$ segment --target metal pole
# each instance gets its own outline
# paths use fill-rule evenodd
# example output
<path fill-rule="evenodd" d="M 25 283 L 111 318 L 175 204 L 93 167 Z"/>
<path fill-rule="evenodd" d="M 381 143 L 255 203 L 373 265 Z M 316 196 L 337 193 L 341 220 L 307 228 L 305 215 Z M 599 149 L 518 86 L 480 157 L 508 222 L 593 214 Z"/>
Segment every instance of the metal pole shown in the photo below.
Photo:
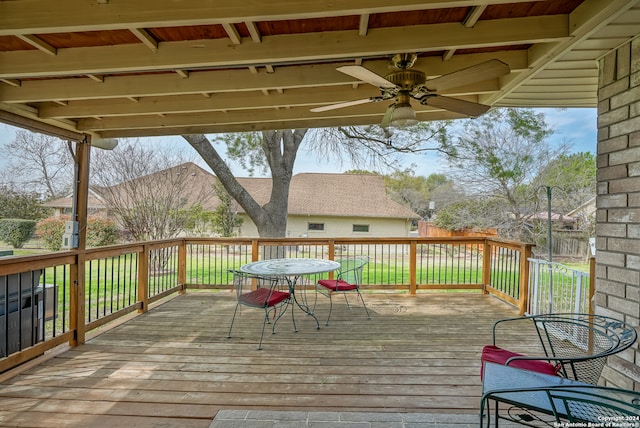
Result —
<path fill-rule="evenodd" d="M 552 251 L 553 253 L 552 244 L 552 222 L 551 201 L 552 195 L 550 186 L 546 186 L 547 194 L 547 205 L 548 223 L 547 227 L 548 227 L 548 260 L 551 264 L 552 260 Z"/>
<path fill-rule="evenodd" d="M 552 195 L 550 186 L 546 186 L 547 194 L 547 203 L 548 225 L 548 251 L 549 273 L 549 313 L 553 313 L 554 292 L 553 287 L 553 275 L 552 254 L 553 250 L 552 243 L 552 222 L 551 203 L 551 199 Z"/>

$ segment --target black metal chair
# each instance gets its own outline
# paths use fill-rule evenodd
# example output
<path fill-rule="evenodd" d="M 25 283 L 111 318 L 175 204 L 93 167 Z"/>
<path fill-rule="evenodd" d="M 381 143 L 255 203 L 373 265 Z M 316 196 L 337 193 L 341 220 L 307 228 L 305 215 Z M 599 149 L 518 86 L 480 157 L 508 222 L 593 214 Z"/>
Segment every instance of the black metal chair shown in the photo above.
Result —
<path fill-rule="evenodd" d="M 244 272 L 232 270 L 234 287 L 236 292 L 237 302 L 227 337 L 231 339 L 231 333 L 238 310 L 241 306 L 263 309 L 264 313 L 263 324 L 258 349 L 262 349 L 262 343 L 266 324 L 270 322 L 268 313 L 273 312 L 273 319 L 272 334 L 275 334 L 275 328 L 278 321 L 284 314 L 291 300 L 291 292 L 278 289 L 278 278 L 274 277 L 265 277 L 243 273 Z"/>
<path fill-rule="evenodd" d="M 609 427 L 640 427 L 640 393 L 623 389 L 602 387 L 590 385 L 586 386 L 573 385 L 571 386 L 556 386 L 500 390 L 494 390 L 483 395 L 480 408 L 481 425 L 485 419 L 487 427 L 491 426 L 491 413 L 489 409 L 489 400 L 495 401 L 494 414 L 494 425 L 498 426 L 498 420 L 505 420 L 523 425 L 535 427 L 542 426 L 563 426 L 562 421 L 576 423 L 580 426 Z M 506 403 L 512 406 L 506 413 L 499 414 L 498 402 Z M 518 383 L 516 378 L 513 383 Z M 487 411 L 485 416 L 485 407 Z"/>
<path fill-rule="evenodd" d="M 325 279 L 317 281 L 316 292 L 329 298 L 330 304 L 329 313 L 325 324 L 329 325 L 332 309 L 333 302 L 332 297 L 334 293 L 342 293 L 349 309 L 351 308 L 346 295 L 348 293 L 356 293 L 362 303 L 368 318 L 371 319 L 370 315 L 360 291 L 360 287 L 362 283 L 362 272 L 364 267 L 369 261 L 368 256 L 358 256 L 354 257 L 349 257 L 336 260 L 341 265 L 337 271 L 334 279 Z"/>
<path fill-rule="evenodd" d="M 555 374 L 567 378 L 597 385 L 608 356 L 618 353 L 630 347 L 637 339 L 637 333 L 634 327 L 622 321 L 606 316 L 589 314 L 565 313 L 563 314 L 548 314 L 510 318 L 497 321 L 493 327 L 493 344 L 484 347 L 482 353 L 482 364 L 492 362 L 547 374 Z M 501 348 L 497 345 L 498 331 L 507 324 L 521 323 L 518 331 L 524 332 L 533 328 L 537 334 L 543 355 L 526 355 Z"/>

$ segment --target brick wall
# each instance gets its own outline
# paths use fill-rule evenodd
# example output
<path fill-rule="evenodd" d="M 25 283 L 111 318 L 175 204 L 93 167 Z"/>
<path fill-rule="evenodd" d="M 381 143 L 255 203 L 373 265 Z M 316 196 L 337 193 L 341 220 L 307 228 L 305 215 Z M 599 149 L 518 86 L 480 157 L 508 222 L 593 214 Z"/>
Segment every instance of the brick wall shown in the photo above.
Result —
<path fill-rule="evenodd" d="M 596 252 L 596 313 L 622 319 L 636 326 L 640 324 L 640 40 L 636 40 L 621 47 L 602 58 L 599 63 L 597 173 Z M 603 374 L 604 384 L 640 391 L 640 352 L 637 342 L 632 348 L 616 356 L 610 357 Z"/>

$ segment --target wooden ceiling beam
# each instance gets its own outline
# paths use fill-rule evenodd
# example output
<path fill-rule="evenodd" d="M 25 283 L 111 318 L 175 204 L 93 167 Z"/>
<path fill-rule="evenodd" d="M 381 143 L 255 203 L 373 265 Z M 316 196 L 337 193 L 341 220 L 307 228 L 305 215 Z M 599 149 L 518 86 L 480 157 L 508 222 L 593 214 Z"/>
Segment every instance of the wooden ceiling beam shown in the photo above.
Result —
<path fill-rule="evenodd" d="M 0 82 L 2 82 L 8 85 L 15 87 L 20 87 L 21 85 L 21 81 L 16 79 L 0 79 Z"/>
<path fill-rule="evenodd" d="M 480 18 L 486 9 L 488 5 L 480 5 L 472 8 L 471 10 L 465 18 L 462 23 L 467 28 L 473 28 Z"/>
<path fill-rule="evenodd" d="M 359 25 L 359 35 L 362 36 L 366 36 L 368 32 L 369 23 L 369 19 L 370 15 L 368 14 L 362 14 L 361 16 L 360 14 Z"/>
<path fill-rule="evenodd" d="M 224 23 L 222 25 L 225 31 L 233 44 L 237 45 L 241 45 L 242 41 L 241 37 L 236 28 L 234 24 Z"/>
<path fill-rule="evenodd" d="M 257 92 L 227 93 L 217 94 L 213 97 L 206 97 L 201 94 L 180 96 L 150 97 L 141 98 L 137 104 L 118 99 L 106 99 L 70 102 L 67 106 L 63 107 L 52 103 L 44 103 L 39 106 L 39 116 L 43 118 L 73 118 L 123 116 L 135 116 L 147 114 L 170 113 L 186 113 L 210 111 L 225 111 L 281 107 L 304 107 L 308 108 L 370 97 L 379 95 L 379 90 L 369 85 L 361 85 L 356 89 L 342 86 L 330 87 L 292 89 L 270 94 L 268 98 Z M 452 92 L 447 94 L 465 99 L 465 95 L 490 92 L 499 90 L 499 80 L 495 79 L 481 84 L 476 84 L 471 88 L 463 88 L 457 93 Z"/>
<path fill-rule="evenodd" d="M 40 51 L 52 56 L 57 56 L 57 49 L 48 43 L 41 39 L 36 36 L 28 34 L 19 34 L 15 36 L 32 46 L 36 48 Z"/>
<path fill-rule="evenodd" d="M 85 76 L 96 82 L 100 83 L 104 83 L 104 76 L 92 74 L 88 74 Z"/>
<path fill-rule="evenodd" d="M 530 2 L 532 0 L 395 0 L 391 2 L 387 0 L 352 0 L 336 2 L 335 0 L 319 0 L 311 2 L 296 0 L 281 0 L 265 2 L 243 2 L 235 0 L 218 0 L 214 2 L 204 2 L 200 0 L 146 0 L 110 2 L 105 4 L 90 1 L 64 0 L 31 0 L 27 1 L 0 1 L 0 35 L 36 34 L 142 28 L 222 24 L 226 23 L 230 24 L 249 21 L 254 22 L 264 21 L 357 15 L 447 8 L 468 7 L 482 5 Z"/>
<path fill-rule="evenodd" d="M 469 12 L 465 18 L 462 22 L 463 26 L 467 28 L 473 28 L 480 18 L 486 9 L 487 5 L 481 5 L 479 6 L 474 6 Z M 444 52 L 443 59 L 446 61 L 450 59 L 455 53 L 457 49 L 451 49 Z"/>
<path fill-rule="evenodd" d="M 311 128 L 375 125 L 379 124 L 382 118 L 381 114 L 350 116 L 340 116 L 333 118 L 302 118 L 298 120 L 276 120 L 268 122 L 232 123 L 213 123 L 205 125 L 169 126 L 163 127 L 132 129 L 117 129 L 95 132 L 103 138 L 127 138 L 151 136 L 162 136 L 188 134 L 203 134 L 237 132 L 245 132 L 280 129 Z M 417 118 L 422 121 L 451 120 L 465 118 L 462 115 L 442 110 L 434 110 L 427 112 L 417 112 Z"/>
<path fill-rule="evenodd" d="M 340 126 L 355 126 L 378 125 L 381 119 L 380 115 L 364 115 L 360 116 L 344 116 L 326 119 L 304 119 L 293 121 L 254 122 L 250 123 L 212 124 L 201 126 L 196 125 L 192 126 L 158 128 L 146 129 L 107 130 L 99 133 L 105 138 L 119 138 L 145 136 L 175 135 L 201 133 L 207 134 L 214 133 L 242 132 L 283 129 L 335 127 Z M 418 119 L 422 121 L 449 120 L 460 119 L 464 117 L 455 113 L 439 110 L 435 110 L 428 112 L 422 112 L 417 114 Z"/>
<path fill-rule="evenodd" d="M 245 21 L 245 25 L 250 34 L 253 41 L 257 43 L 261 43 L 262 39 L 262 37 L 259 30 L 254 22 L 250 21 Z"/>
<path fill-rule="evenodd" d="M 335 70 L 338 65 L 352 64 L 352 62 L 340 63 L 279 67 L 277 73 L 270 74 L 265 72 L 253 73 L 247 69 L 194 72 L 190 73 L 188 79 L 181 79 L 175 73 L 125 76 L 112 76 L 105 78 L 103 84 L 97 85 L 88 79 L 24 80 L 20 88 L 0 84 L 0 101 L 15 103 L 30 103 L 54 99 L 77 100 L 87 99 L 118 98 L 129 96 L 143 97 L 152 96 L 249 91 L 258 91 L 264 88 L 308 88 L 318 86 L 350 85 L 360 81 Z M 504 51 L 478 54 L 458 55 L 446 62 L 437 57 L 419 58 L 414 67 L 426 71 L 429 77 L 434 77 L 464 68 L 494 58 L 507 63 L 514 72 L 528 68 L 528 53 L 524 51 Z M 363 62 L 365 66 L 375 72 L 384 74 L 387 69 L 387 60 Z"/>
<path fill-rule="evenodd" d="M 27 106 L 6 104 L 0 103 L 0 123 L 5 123 L 10 125 L 27 129 L 36 132 L 41 132 L 46 134 L 68 139 L 75 140 L 82 139 L 82 134 L 77 132 L 75 122 L 64 120 L 43 120 L 37 116 L 37 110 Z"/>
<path fill-rule="evenodd" d="M 145 30 L 141 28 L 130 28 L 129 30 L 146 46 L 153 52 L 157 52 L 158 48 L 158 42 Z"/>
<path fill-rule="evenodd" d="M 130 44 L 111 46 L 66 49 L 64 56 L 44 58 L 30 51 L 16 51 L 0 53 L 0 78 L 17 79 L 28 77 L 46 77 L 102 73 L 117 73 L 216 67 L 244 67 L 269 64 L 274 65 L 301 62 L 384 56 L 403 51 L 427 52 L 451 49 L 493 47 L 551 42 L 557 42 L 570 36 L 567 15 L 548 16 L 505 19 L 479 22 L 475 27 L 461 32 L 459 23 L 431 24 L 397 28 L 382 28 L 370 31 L 366 37 L 353 38 L 351 31 L 341 31 L 264 37 L 262 43 L 248 43 L 230 46 L 224 39 L 171 42 L 163 42 L 163 48 L 155 52 L 141 50 L 139 46 Z"/>
<path fill-rule="evenodd" d="M 341 117 L 377 115 L 381 121 L 387 108 L 392 102 L 387 103 L 376 103 L 364 104 L 357 107 L 326 111 L 321 113 L 309 113 L 309 109 L 305 107 L 299 107 L 287 109 L 267 109 L 239 110 L 224 112 L 203 112 L 188 114 L 177 114 L 160 117 L 153 115 L 113 117 L 108 117 L 97 120 L 93 118 L 85 118 L 77 120 L 77 129 L 81 131 L 101 131 L 115 129 L 125 129 L 191 126 L 213 124 L 257 123 L 279 121 L 295 121 L 309 119 L 333 119 Z M 416 113 L 438 110 L 428 106 L 413 104 Z M 465 97 L 471 101 L 475 101 L 478 97 Z"/>

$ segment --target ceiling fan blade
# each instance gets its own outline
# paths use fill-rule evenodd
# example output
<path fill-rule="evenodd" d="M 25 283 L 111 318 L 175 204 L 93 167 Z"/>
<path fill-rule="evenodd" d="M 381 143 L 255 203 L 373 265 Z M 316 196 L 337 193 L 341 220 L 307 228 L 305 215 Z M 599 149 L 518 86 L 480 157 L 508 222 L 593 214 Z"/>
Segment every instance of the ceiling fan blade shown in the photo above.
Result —
<path fill-rule="evenodd" d="M 323 106 L 310 109 L 311 112 L 322 112 L 357 105 L 372 102 L 377 100 L 374 98 L 367 98 L 363 99 L 345 102 L 328 105 Z"/>
<path fill-rule="evenodd" d="M 494 59 L 460 70 L 447 74 L 427 81 L 426 85 L 430 91 L 442 91 L 450 88 L 454 88 L 503 76 L 510 73 L 510 67 L 505 63 L 499 60 Z"/>
<path fill-rule="evenodd" d="M 391 118 L 395 109 L 396 105 L 395 102 L 394 104 L 390 105 L 386 111 L 384 116 L 380 125 L 381 128 L 385 129 L 389 127 L 390 125 Z"/>
<path fill-rule="evenodd" d="M 467 115 L 475 118 L 487 112 L 490 108 L 490 106 L 486 105 L 462 100 L 454 98 L 436 95 L 428 98 L 423 104 Z"/>
<path fill-rule="evenodd" d="M 384 88 L 394 88 L 397 86 L 384 78 L 362 66 L 354 65 L 352 66 L 346 66 L 338 67 L 336 70 L 370 84 L 377 87 Z"/>

